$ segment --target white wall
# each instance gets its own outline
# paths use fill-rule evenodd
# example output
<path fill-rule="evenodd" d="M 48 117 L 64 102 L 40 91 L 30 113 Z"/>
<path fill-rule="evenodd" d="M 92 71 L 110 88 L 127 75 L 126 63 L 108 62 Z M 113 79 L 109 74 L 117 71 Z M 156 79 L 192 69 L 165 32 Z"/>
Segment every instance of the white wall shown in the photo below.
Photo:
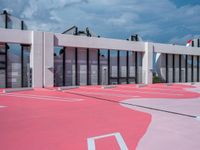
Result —
<path fill-rule="evenodd" d="M 30 57 L 31 57 L 31 63 L 30 63 L 32 70 L 32 86 L 35 87 L 42 87 L 44 86 L 43 79 L 43 64 L 44 66 L 43 59 L 43 33 L 41 32 L 33 31 L 32 34 L 32 41 Z"/>
<path fill-rule="evenodd" d="M 152 72 L 153 66 L 152 62 L 153 58 L 153 52 L 163 53 L 174 54 L 200 55 L 200 48 L 192 47 L 181 46 L 177 45 L 165 44 L 146 42 L 136 42 L 123 40 L 103 38 L 92 37 L 78 36 L 62 34 L 54 33 L 50 33 L 34 31 L 26 31 L 10 29 L 0 29 L 0 43 L 14 43 L 27 44 L 31 45 L 31 58 L 32 76 L 32 83 L 33 87 L 53 86 L 53 73 L 51 69 L 54 60 L 53 57 L 53 50 L 54 46 L 74 47 L 78 47 L 80 49 L 84 49 L 88 48 L 93 49 L 102 49 L 119 50 L 123 50 L 136 51 L 143 52 L 142 71 L 142 83 L 152 83 Z M 181 77 L 184 78 L 184 76 Z"/>
<path fill-rule="evenodd" d="M 0 28 L 0 43 L 9 43 L 7 42 L 12 43 L 27 44 L 32 44 L 32 31 L 19 30 L 13 29 L 6 29 Z"/>
<path fill-rule="evenodd" d="M 54 61 L 53 63 L 54 59 L 54 43 L 53 45 L 54 41 L 53 34 L 51 33 L 46 32 L 45 34 L 44 32 L 44 51 L 43 60 L 44 66 L 43 64 L 44 69 L 43 67 L 44 75 L 44 86 L 47 87 L 53 87 L 54 83 L 53 80 L 54 82 L 54 70 L 53 72 L 54 66 Z"/>
<path fill-rule="evenodd" d="M 139 51 L 144 52 L 144 42 L 138 42 L 122 40 L 115 39 L 101 38 L 94 37 L 78 36 L 62 34 L 57 34 L 57 32 L 54 36 L 55 40 L 55 46 L 73 47 L 89 48 L 100 49 L 120 50 L 126 50 Z"/>

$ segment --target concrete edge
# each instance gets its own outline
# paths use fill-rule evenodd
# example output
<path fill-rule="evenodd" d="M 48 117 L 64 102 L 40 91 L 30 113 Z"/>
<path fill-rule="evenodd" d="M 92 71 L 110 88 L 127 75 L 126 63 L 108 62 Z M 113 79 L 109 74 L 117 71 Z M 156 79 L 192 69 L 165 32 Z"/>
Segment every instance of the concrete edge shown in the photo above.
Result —
<path fill-rule="evenodd" d="M 27 91 L 33 90 L 33 88 L 13 88 L 11 89 L 5 89 L 4 88 L 3 93 L 10 93 L 14 92 Z"/>
<path fill-rule="evenodd" d="M 105 89 L 116 88 L 116 85 L 104 85 L 100 88 Z"/>
<path fill-rule="evenodd" d="M 0 105 L 0 108 L 6 108 L 8 106 L 4 106 Z"/>
<path fill-rule="evenodd" d="M 176 82 L 174 84 L 189 85 L 200 85 L 200 82 Z"/>
<path fill-rule="evenodd" d="M 138 88 L 147 86 L 147 84 L 137 84 L 136 87 Z"/>
<path fill-rule="evenodd" d="M 196 116 L 195 120 L 196 119 L 198 121 L 200 121 L 200 116 Z"/>
<path fill-rule="evenodd" d="M 68 90 L 72 89 L 79 88 L 79 86 L 65 86 L 61 87 L 58 87 L 57 90 L 59 91 Z"/>
<path fill-rule="evenodd" d="M 165 86 L 172 86 L 174 84 L 172 83 L 165 83 Z"/>

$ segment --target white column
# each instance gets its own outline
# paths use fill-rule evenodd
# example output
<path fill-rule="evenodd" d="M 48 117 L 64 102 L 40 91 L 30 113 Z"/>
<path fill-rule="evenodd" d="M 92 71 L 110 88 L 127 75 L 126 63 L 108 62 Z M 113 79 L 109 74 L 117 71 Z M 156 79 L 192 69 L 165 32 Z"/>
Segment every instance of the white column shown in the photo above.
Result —
<path fill-rule="evenodd" d="M 54 37 L 53 33 L 51 33 L 45 32 L 44 35 L 44 58 L 43 56 L 44 60 L 44 86 L 47 87 L 52 87 L 54 84 L 54 70 L 53 72 L 54 68 Z"/>
<path fill-rule="evenodd" d="M 145 42 L 145 51 L 143 55 L 142 66 L 143 79 L 142 80 L 144 84 L 152 84 L 153 78 L 152 80 L 153 76 L 153 71 L 152 73 L 153 69 L 153 44 L 148 42 Z"/>
<path fill-rule="evenodd" d="M 30 63 L 32 70 L 32 87 L 43 87 L 43 33 L 41 32 L 36 31 L 32 31 L 32 43 L 30 57 Z"/>

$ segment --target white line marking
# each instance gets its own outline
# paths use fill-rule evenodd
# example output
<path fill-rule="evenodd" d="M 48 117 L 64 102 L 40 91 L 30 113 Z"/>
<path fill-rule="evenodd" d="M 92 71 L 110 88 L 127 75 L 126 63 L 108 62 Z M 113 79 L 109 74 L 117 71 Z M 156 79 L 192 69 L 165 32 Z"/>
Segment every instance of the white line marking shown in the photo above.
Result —
<path fill-rule="evenodd" d="M 71 98 L 73 99 L 65 98 L 58 97 L 44 96 L 31 95 L 25 94 L 0 94 L 0 96 L 10 96 L 15 97 L 28 98 L 32 98 L 41 100 L 54 101 L 70 102 L 74 102 L 83 101 L 83 99 L 75 99 Z M 28 99 L 26 100 L 30 100 L 32 99 Z"/>
<path fill-rule="evenodd" d="M 59 99 L 70 100 L 72 99 L 70 98 L 66 98 L 54 96 L 38 95 L 30 94 L 24 94 L 14 93 L 16 94 L 10 93 L 5 94 L 8 95 L 14 95 L 27 96 L 39 97 L 42 98 L 40 97 L 45 98 Z M 80 99 L 73 98 L 73 99 L 80 100 Z M 81 98 L 81 100 L 82 100 L 82 99 Z"/>
<path fill-rule="evenodd" d="M 8 106 L 0 106 L 0 108 L 4 108 Z"/>
<path fill-rule="evenodd" d="M 133 86 L 132 90 L 123 90 L 126 88 L 118 89 L 100 89 L 102 90 L 98 89 L 92 89 L 89 91 L 98 90 L 99 92 L 104 91 L 112 91 L 110 92 L 115 91 L 119 92 L 117 91 L 124 93 L 122 92 L 126 92 L 126 94 L 129 93 L 137 93 L 152 94 L 156 94 L 160 95 L 158 94 L 163 95 L 163 94 L 166 95 L 177 95 L 181 96 L 185 94 L 184 93 L 180 94 L 181 93 L 176 93 L 166 92 L 168 91 L 164 92 L 159 92 L 145 91 L 145 89 L 142 90 L 144 91 L 142 91 L 137 88 L 134 88 Z"/>
<path fill-rule="evenodd" d="M 118 94 L 108 93 L 110 94 L 103 92 L 78 92 L 79 95 L 79 93 L 82 94 L 86 94 L 99 95 L 106 96 L 104 95 L 111 97 L 117 97 L 124 98 L 122 97 L 128 98 L 126 97 L 131 98 L 138 98 L 141 96 L 137 96 L 126 94 Z M 70 93 L 72 93 L 71 91 Z M 74 91 L 73 93 L 75 93 Z"/>
<path fill-rule="evenodd" d="M 128 150 L 128 149 L 123 139 L 123 138 L 119 132 L 117 132 L 115 133 L 107 134 L 99 136 L 93 137 L 88 138 L 87 140 L 88 146 L 88 150 L 95 150 L 96 149 L 95 146 L 95 140 L 108 137 L 112 136 L 116 136 L 115 137 L 119 145 L 121 150 Z"/>
<path fill-rule="evenodd" d="M 168 89 L 161 87 L 162 88 L 149 87 L 145 87 L 144 90 L 147 90 L 145 89 L 150 90 L 159 91 L 157 90 L 162 91 L 166 91 L 164 92 L 170 91 L 172 93 L 180 92 L 184 92 L 184 89 L 178 90 L 174 88 L 169 89 L 168 87 Z M 120 86 L 120 88 L 127 89 L 139 89 L 141 88 L 131 87 Z"/>
<path fill-rule="evenodd" d="M 200 121 L 200 116 L 197 116 L 196 119 L 198 121 Z"/>
<path fill-rule="evenodd" d="M 166 93 L 162 92 L 163 93 L 155 92 L 148 92 L 142 91 L 138 91 L 134 89 L 132 91 L 128 90 L 122 90 L 110 89 L 106 89 L 108 90 L 115 91 L 124 92 L 135 93 L 133 92 L 138 93 L 151 94 L 164 95 L 162 94 L 167 95 L 177 95 L 181 96 L 185 94 L 181 94 L 171 93 L 170 92 Z"/>

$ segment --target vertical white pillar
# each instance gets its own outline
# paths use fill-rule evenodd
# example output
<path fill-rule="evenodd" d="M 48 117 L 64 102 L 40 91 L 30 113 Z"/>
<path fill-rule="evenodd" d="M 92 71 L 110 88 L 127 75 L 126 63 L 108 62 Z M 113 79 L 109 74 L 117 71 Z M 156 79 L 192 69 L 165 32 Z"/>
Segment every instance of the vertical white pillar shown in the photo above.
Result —
<path fill-rule="evenodd" d="M 43 33 L 41 32 L 36 31 L 32 31 L 32 43 L 30 57 L 31 57 L 30 60 L 31 61 L 30 63 L 32 70 L 32 87 L 43 87 Z"/>
<path fill-rule="evenodd" d="M 54 70 L 53 72 L 54 68 L 54 37 L 53 33 L 51 33 L 45 32 L 44 35 L 44 57 L 43 55 L 44 61 L 44 86 L 47 87 L 52 87 L 54 84 Z"/>
<path fill-rule="evenodd" d="M 153 69 L 153 44 L 148 42 L 145 42 L 145 53 L 143 55 L 142 66 L 143 78 L 142 80 L 144 84 L 152 84 L 153 82 L 153 71 L 152 73 Z"/>

